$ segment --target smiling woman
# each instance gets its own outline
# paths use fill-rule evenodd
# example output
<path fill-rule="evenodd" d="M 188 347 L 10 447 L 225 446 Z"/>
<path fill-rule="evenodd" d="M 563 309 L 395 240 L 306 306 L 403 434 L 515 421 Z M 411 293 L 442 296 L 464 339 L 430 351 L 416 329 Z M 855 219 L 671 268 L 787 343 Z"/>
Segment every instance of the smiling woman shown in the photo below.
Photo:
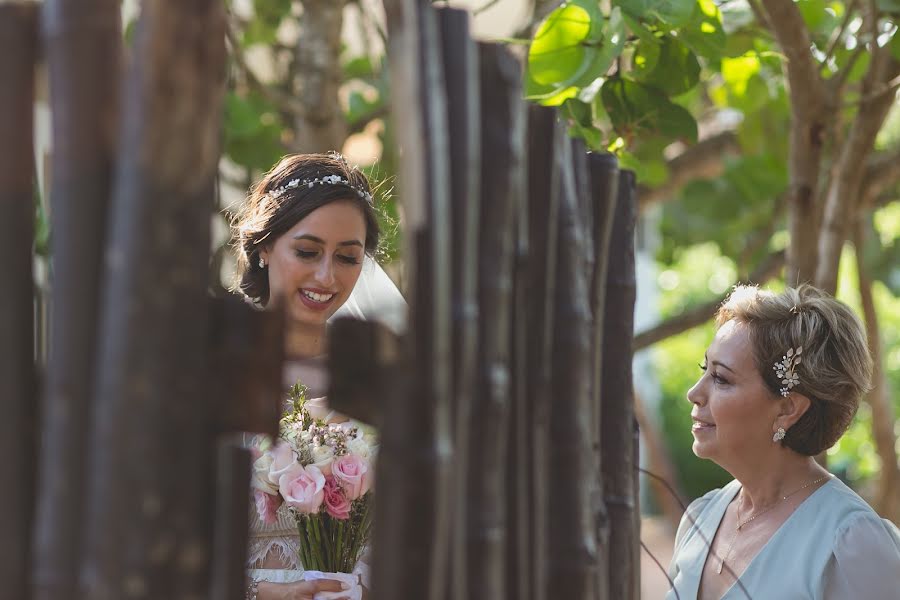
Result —
<path fill-rule="evenodd" d="M 666 598 L 730 599 L 777 598 L 835 600 L 853 597 L 876 600 L 895 598 L 900 587 L 900 530 L 878 516 L 864 500 L 818 465 L 812 457 L 833 445 L 846 430 L 870 381 L 872 365 L 861 323 L 847 307 L 813 286 L 803 286 L 776 294 L 748 286 L 736 288 L 717 313 L 718 330 L 707 351 L 700 378 L 687 394 L 692 407 L 693 453 L 725 468 L 735 479 L 731 483 L 700 498 L 690 505 L 678 530 L 670 574 L 675 587 Z"/>

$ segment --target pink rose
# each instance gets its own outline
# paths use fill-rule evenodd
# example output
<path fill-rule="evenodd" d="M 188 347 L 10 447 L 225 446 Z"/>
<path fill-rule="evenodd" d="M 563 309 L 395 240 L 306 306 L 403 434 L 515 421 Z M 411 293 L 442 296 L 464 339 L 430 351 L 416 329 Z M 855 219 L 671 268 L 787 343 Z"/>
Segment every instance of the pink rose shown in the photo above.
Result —
<path fill-rule="evenodd" d="M 325 478 L 321 471 L 313 465 L 304 467 L 298 463 L 290 467 L 279 479 L 279 489 L 286 503 L 300 512 L 306 514 L 311 514 L 318 511 L 323 501 L 324 495 Z"/>
<path fill-rule="evenodd" d="M 255 488 L 254 493 L 256 508 L 259 517 L 264 523 L 269 524 L 276 522 L 277 518 L 276 513 L 278 509 L 283 502 L 281 496 L 269 494 Z"/>
<path fill-rule="evenodd" d="M 348 454 L 336 458 L 332 465 L 332 472 L 335 479 L 341 486 L 347 498 L 352 501 L 367 493 L 371 487 L 372 474 L 367 461 L 359 456 L 352 454 Z"/>
<path fill-rule="evenodd" d="M 269 467 L 268 478 L 271 483 L 276 486 L 280 485 L 280 477 L 295 465 L 299 465 L 296 453 L 289 444 L 279 439 L 271 453 L 273 459 Z"/>
<path fill-rule="evenodd" d="M 326 478 L 324 490 L 324 502 L 327 513 L 335 519 L 344 520 L 349 519 L 350 515 L 351 501 L 348 500 L 339 484 L 332 478 Z"/>

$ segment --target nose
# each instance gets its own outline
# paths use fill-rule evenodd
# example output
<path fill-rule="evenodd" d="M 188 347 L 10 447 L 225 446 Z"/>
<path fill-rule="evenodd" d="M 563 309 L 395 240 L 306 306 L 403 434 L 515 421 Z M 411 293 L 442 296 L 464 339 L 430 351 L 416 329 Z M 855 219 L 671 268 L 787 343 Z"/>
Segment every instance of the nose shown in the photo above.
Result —
<path fill-rule="evenodd" d="M 687 391 L 687 398 L 692 404 L 701 405 L 705 403 L 705 394 L 702 387 L 703 379 L 703 376 Z"/>
<path fill-rule="evenodd" d="M 334 265 L 333 260 L 329 257 L 325 257 L 319 264 L 316 273 L 316 277 L 317 281 L 323 288 L 330 289 L 333 285 L 335 281 L 334 274 Z"/>

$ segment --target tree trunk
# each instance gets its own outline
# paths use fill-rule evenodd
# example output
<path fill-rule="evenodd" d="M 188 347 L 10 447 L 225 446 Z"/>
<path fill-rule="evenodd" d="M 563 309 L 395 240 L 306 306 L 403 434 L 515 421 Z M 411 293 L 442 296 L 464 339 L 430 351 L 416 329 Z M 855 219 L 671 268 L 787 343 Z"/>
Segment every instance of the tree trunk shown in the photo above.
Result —
<path fill-rule="evenodd" d="M 549 473 L 548 460 L 550 444 L 551 372 L 554 290 L 556 281 L 559 196 L 558 171 L 547 166 L 555 164 L 555 144 L 548 143 L 556 134 L 556 110 L 533 105 L 528 108 L 528 187 L 529 259 L 527 316 L 529 325 L 529 340 L 527 350 L 528 404 L 527 408 L 531 437 L 530 525 L 531 529 L 530 564 L 530 579 L 533 600 L 543 600 L 547 597 L 547 581 L 549 518 Z"/>
<path fill-rule="evenodd" d="M 117 168 L 102 330 L 91 472 L 91 497 L 82 580 L 89 598 L 101 600 L 138 596 L 179 599 L 208 596 L 213 496 L 212 394 L 207 386 L 208 303 L 206 288 L 215 174 L 219 156 L 219 136 L 225 65 L 223 4 L 215 0 L 158 0 L 144 3 L 137 31 L 134 68 L 129 74 L 121 143 L 125 154 Z"/>
<path fill-rule="evenodd" d="M 5 458 L 0 465 L 0 479 L 10 485 L 0 498 L 0 578 L 3 583 L 4 597 L 28 600 L 31 596 L 29 580 L 38 446 L 36 442 L 37 414 L 33 315 L 34 309 L 32 254 L 34 223 L 33 104 L 38 35 L 38 8 L 35 3 L 0 4 L 0 123 L 0 214 L 4 215 L 6 230 L 0 238 L 0 251 L 6 266 L 4 293 L 0 295 L 0 388 L 0 454 Z"/>
<path fill-rule="evenodd" d="M 119 2 L 112 0 L 93 0 L 76 4 L 59 0 L 48 0 L 43 7 L 42 20 L 48 67 L 53 130 L 52 179 L 50 190 L 52 245 L 52 296 L 50 304 L 50 349 L 43 400 L 41 443 L 33 573 L 35 597 L 46 600 L 76 596 L 78 562 L 82 555 L 83 513 L 86 508 L 83 490 L 88 479 L 87 457 L 101 287 L 101 269 L 116 140 L 121 61 L 121 22 Z"/>
<path fill-rule="evenodd" d="M 638 598 L 639 570 L 639 535 L 635 528 L 637 505 L 634 483 L 634 474 L 636 469 L 634 432 L 636 428 L 632 395 L 632 348 L 635 290 L 634 228 L 635 224 L 634 172 L 621 170 L 617 204 L 610 245 L 609 267 L 604 321 L 603 352 L 605 363 L 603 368 L 601 432 L 603 488 L 610 521 L 609 555 L 609 598 Z"/>
<path fill-rule="evenodd" d="M 882 463 L 876 508 L 880 514 L 896 523 L 900 523 L 900 467 L 897 454 L 897 441 L 894 431 L 896 420 L 890 396 L 890 387 L 884 371 L 884 361 L 879 324 L 872 294 L 872 283 L 862 256 L 865 242 L 865 234 L 861 222 L 857 220 L 855 235 L 856 256 L 860 295 L 869 348 L 874 362 L 874 369 L 872 378 L 873 388 L 866 397 L 872 411 L 873 435 L 877 451 Z"/>
<path fill-rule="evenodd" d="M 792 115 L 789 142 L 789 168 L 790 186 L 788 195 L 790 243 L 787 259 L 786 284 L 791 285 L 812 281 L 816 274 L 818 230 L 821 203 L 818 196 L 818 187 L 822 157 L 830 112 L 826 105 L 827 98 L 824 83 L 818 72 L 818 65 L 810 51 L 811 43 L 809 33 L 797 5 L 789 0 L 762 0 L 767 16 L 765 25 L 770 26 L 786 57 L 785 70 L 789 85 Z"/>
<path fill-rule="evenodd" d="M 342 78 L 340 59 L 343 12 L 346 0 L 302 0 L 303 13 L 299 21 L 299 33 L 295 54 L 296 78 L 294 86 L 304 113 L 295 119 L 295 138 L 292 144 L 294 151 L 302 153 L 326 152 L 332 150 L 340 152 L 347 135 L 346 127 L 338 94 Z"/>
<path fill-rule="evenodd" d="M 550 416 L 549 487 L 549 554 L 547 595 L 576 599 L 592 598 L 595 594 L 597 547 L 590 502 L 592 473 L 589 467 L 591 460 L 590 375 L 591 343 L 584 227 L 585 220 L 578 207 L 581 201 L 571 141 L 561 128 L 556 128 L 554 169 L 559 171 L 560 199 L 557 246 L 557 280 L 554 286 L 554 325 L 551 383 L 553 404 Z"/>

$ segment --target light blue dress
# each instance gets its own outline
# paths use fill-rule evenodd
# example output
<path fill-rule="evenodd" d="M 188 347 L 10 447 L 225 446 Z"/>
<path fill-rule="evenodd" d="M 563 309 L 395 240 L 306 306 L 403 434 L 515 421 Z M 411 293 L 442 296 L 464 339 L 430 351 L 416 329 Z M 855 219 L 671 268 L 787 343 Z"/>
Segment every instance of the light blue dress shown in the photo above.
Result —
<path fill-rule="evenodd" d="M 866 502 L 837 478 L 832 478 L 800 504 L 752 560 L 740 578 L 723 596 L 724 600 L 900 600 L 900 530 L 890 522 L 880 518 Z M 678 595 L 671 589 L 665 600 L 695 600 L 699 589 L 701 574 L 708 555 L 708 549 L 728 506 L 741 488 L 736 480 L 722 488 L 712 491 L 690 504 L 676 534 L 675 549 L 669 572 Z"/>

